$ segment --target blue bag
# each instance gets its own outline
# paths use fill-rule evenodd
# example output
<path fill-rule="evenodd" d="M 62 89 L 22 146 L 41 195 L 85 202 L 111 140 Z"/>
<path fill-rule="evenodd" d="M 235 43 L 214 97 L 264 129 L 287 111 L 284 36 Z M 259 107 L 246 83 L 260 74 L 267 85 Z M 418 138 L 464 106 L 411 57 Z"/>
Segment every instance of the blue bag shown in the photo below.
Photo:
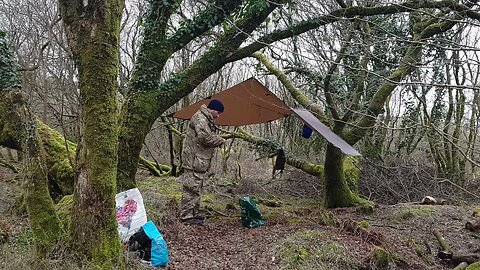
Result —
<path fill-rule="evenodd" d="M 145 233 L 151 240 L 151 266 L 165 266 L 168 262 L 169 258 L 168 257 L 168 248 L 166 242 L 161 234 L 155 225 L 152 221 L 148 221 L 145 225 L 142 226 Z"/>
<path fill-rule="evenodd" d="M 302 137 L 306 138 L 310 138 L 312 134 L 313 130 L 306 124 L 305 123 L 302 129 Z"/>

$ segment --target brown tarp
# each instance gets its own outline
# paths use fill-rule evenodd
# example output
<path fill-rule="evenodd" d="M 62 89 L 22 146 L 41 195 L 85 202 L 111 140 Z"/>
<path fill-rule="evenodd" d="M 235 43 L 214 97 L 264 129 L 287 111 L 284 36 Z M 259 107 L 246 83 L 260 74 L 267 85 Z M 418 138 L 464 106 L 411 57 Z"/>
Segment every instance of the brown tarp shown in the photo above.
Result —
<path fill-rule="evenodd" d="M 253 124 L 264 123 L 278 119 L 292 114 L 292 110 L 288 106 L 256 79 L 252 78 L 223 91 L 213 95 L 180 110 L 170 115 L 175 118 L 184 119 L 190 119 L 193 115 L 199 109 L 202 104 L 207 104 L 212 99 L 218 99 L 223 103 L 225 108 L 223 113 L 215 121 L 216 124 L 224 126 L 241 126 Z"/>
<path fill-rule="evenodd" d="M 362 155 L 325 125 L 309 111 L 304 109 L 291 109 L 282 101 L 262 84 L 254 78 L 252 78 L 232 87 L 184 108 L 169 115 L 170 117 L 189 120 L 202 104 L 208 104 L 209 100 L 216 99 L 221 100 L 225 107 L 224 112 L 215 121 L 216 124 L 226 126 L 240 126 L 263 123 L 269 122 L 290 115 L 294 113 L 308 125 L 319 133 L 328 141 L 341 150 L 344 154 L 356 156 Z"/>
<path fill-rule="evenodd" d="M 339 136 L 332 131 L 329 127 L 324 124 L 316 117 L 309 111 L 304 109 L 293 109 L 294 113 L 301 119 L 310 127 L 315 130 L 323 136 L 327 141 L 331 143 L 336 147 L 340 149 L 344 154 L 348 155 L 357 156 L 362 156 L 359 152 L 346 142 Z"/>

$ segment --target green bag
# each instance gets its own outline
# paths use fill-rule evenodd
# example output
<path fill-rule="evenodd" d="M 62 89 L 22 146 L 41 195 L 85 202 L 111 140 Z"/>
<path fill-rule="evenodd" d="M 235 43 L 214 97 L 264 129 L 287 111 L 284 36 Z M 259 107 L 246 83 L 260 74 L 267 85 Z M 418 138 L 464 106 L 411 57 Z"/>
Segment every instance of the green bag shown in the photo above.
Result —
<path fill-rule="evenodd" d="M 248 196 L 242 196 L 239 198 L 239 202 L 241 210 L 241 218 L 242 224 L 244 227 L 253 228 L 259 227 L 265 223 L 265 221 L 260 212 L 254 200 Z"/>

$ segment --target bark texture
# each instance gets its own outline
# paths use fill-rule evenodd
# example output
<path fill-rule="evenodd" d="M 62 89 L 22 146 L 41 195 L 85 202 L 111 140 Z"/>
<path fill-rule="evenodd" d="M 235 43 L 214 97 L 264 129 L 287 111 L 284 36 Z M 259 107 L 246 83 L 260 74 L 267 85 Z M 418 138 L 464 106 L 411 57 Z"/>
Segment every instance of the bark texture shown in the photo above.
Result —
<path fill-rule="evenodd" d="M 76 173 L 74 194 L 73 221 L 73 242 L 75 250 L 100 267 L 106 269 L 112 269 L 121 264 L 121 249 L 117 229 L 115 213 L 116 173 L 118 137 L 117 129 L 117 106 L 116 97 L 118 89 L 117 81 L 120 22 L 124 4 L 122 0 L 86 1 L 76 2 L 60 0 L 61 15 L 66 27 L 69 44 L 77 64 L 79 76 L 81 119 L 81 139 L 77 156 Z"/>
<path fill-rule="evenodd" d="M 9 133 L 17 135 L 12 140 L 13 144 L 23 151 L 23 167 L 22 174 L 25 182 L 24 187 L 24 202 L 27 210 L 29 223 L 33 232 L 37 258 L 44 258 L 51 254 L 60 238 L 62 231 L 58 217 L 56 214 L 53 201 L 49 193 L 47 178 L 47 168 L 44 155 L 42 143 L 37 132 L 37 128 L 38 122 L 35 121 L 27 109 L 22 93 L 16 90 L 0 92 L 0 120 L 4 133 Z M 4 132 L 6 128 L 9 132 Z"/>

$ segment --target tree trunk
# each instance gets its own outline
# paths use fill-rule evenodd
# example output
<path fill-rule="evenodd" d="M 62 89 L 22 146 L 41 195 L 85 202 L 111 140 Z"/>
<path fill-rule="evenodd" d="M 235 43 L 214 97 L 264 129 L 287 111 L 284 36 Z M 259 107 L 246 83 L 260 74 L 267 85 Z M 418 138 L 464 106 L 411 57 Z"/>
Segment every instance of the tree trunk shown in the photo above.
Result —
<path fill-rule="evenodd" d="M 17 135 L 12 140 L 17 140 L 12 145 L 23 151 L 24 155 L 23 174 L 25 182 L 24 190 L 25 205 L 27 210 L 29 223 L 32 229 L 34 236 L 34 241 L 36 248 L 36 255 L 41 258 L 47 257 L 55 246 L 61 234 L 61 229 L 60 222 L 56 214 L 53 201 L 49 193 L 47 181 L 47 174 L 45 160 L 43 154 L 41 141 L 38 136 L 37 129 L 37 124 L 27 110 L 22 94 L 19 92 L 9 92 L 0 94 L 0 126 L 3 127 L 3 134 L 8 133 Z M 9 133 L 4 131 L 9 129 Z"/>
<path fill-rule="evenodd" d="M 42 150 L 43 147 L 36 128 L 36 123 L 31 116 L 26 119 L 27 127 L 25 137 L 22 142 L 22 147 L 24 155 L 23 164 L 24 177 L 26 181 L 25 190 L 25 204 L 29 218 L 29 223 L 35 236 L 36 253 L 38 257 L 43 258 L 48 257 L 56 246 L 57 242 L 63 234 L 59 218 L 56 213 L 54 203 L 48 189 L 47 170 L 45 159 Z"/>
<path fill-rule="evenodd" d="M 62 17 L 66 26 L 69 43 L 78 67 L 80 95 L 81 123 L 81 137 L 77 158 L 73 214 L 73 242 L 75 250 L 101 268 L 110 269 L 121 263 L 121 249 L 115 214 L 116 174 L 118 138 L 116 95 L 119 89 L 117 85 L 120 23 L 124 2 L 120 0 L 90 1 L 76 2 L 60 0 L 60 5 Z"/>
<path fill-rule="evenodd" d="M 19 88 L 19 83 L 16 79 L 16 71 L 14 67 L 11 55 L 2 36 L 0 34 L 0 59 L 7 62 L 1 63 L 0 74 L 0 143 L 9 143 L 14 146 L 23 150 L 24 154 L 24 163 L 23 170 L 25 181 L 25 203 L 29 218 L 29 223 L 34 235 L 34 240 L 36 248 L 36 255 L 41 258 L 45 257 L 50 254 L 59 239 L 61 232 L 60 222 L 56 214 L 53 202 L 48 192 L 46 168 L 41 143 L 39 139 L 36 127 L 36 123 L 27 108 L 23 95 L 17 88 Z"/>
<path fill-rule="evenodd" d="M 328 208 L 343 207 L 348 207 L 367 203 L 367 200 L 362 200 L 356 192 L 351 190 L 345 178 L 343 154 L 342 154 L 341 150 L 329 143 L 327 146 L 326 155 L 326 159 L 324 164 L 325 178 L 324 201 L 324 206 Z"/>

